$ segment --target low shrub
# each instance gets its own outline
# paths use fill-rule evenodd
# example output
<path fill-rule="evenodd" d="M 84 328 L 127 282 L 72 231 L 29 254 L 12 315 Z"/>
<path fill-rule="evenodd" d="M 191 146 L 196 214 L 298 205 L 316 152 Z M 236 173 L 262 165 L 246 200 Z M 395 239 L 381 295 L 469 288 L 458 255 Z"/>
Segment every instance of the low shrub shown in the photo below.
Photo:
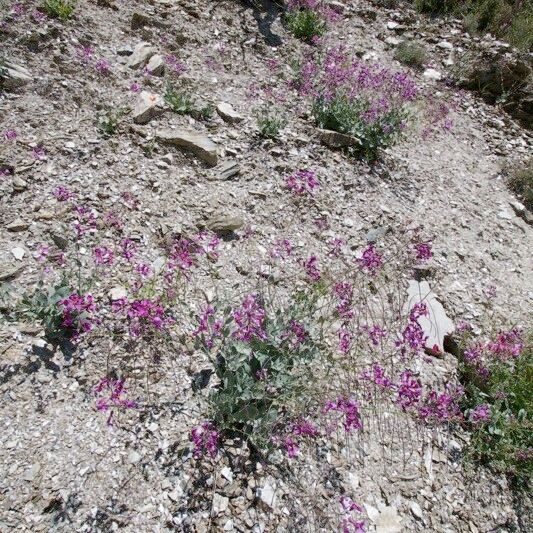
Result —
<path fill-rule="evenodd" d="M 517 165 L 512 165 L 503 170 L 507 178 L 507 183 L 510 189 L 522 200 L 524 204 L 529 210 L 533 211 L 533 158 L 531 158 L 524 163 Z"/>
<path fill-rule="evenodd" d="M 481 342 L 466 333 L 463 343 L 460 372 L 465 391 L 463 402 L 465 417 L 472 432 L 470 451 L 472 458 L 507 474 L 516 487 L 527 489 L 533 473 L 533 353 L 532 335 L 525 341 L 521 331 L 514 329 L 506 331 L 500 331 L 492 340 Z"/>
<path fill-rule="evenodd" d="M 63 20 L 67 20 L 71 18 L 74 12 L 75 8 L 75 3 L 71 0 L 45 0 L 43 7 L 45 12 L 50 16 L 56 18 Z"/>
<path fill-rule="evenodd" d="M 257 122 L 261 135 L 266 138 L 275 139 L 279 137 L 280 131 L 286 126 L 286 121 L 280 116 L 272 112 L 261 111 L 257 119 Z"/>
<path fill-rule="evenodd" d="M 317 12 L 307 9 L 290 11 L 286 14 L 285 19 L 287 27 L 293 36 L 306 42 L 311 43 L 315 39 L 322 36 L 326 31 L 326 23 Z"/>
<path fill-rule="evenodd" d="M 173 111 L 179 114 L 190 114 L 193 109 L 193 100 L 191 95 L 188 91 L 176 89 L 172 86 L 168 84 L 164 95 L 164 99 L 169 105 Z"/>
<path fill-rule="evenodd" d="M 98 129 L 104 136 L 109 137 L 113 135 L 117 132 L 120 125 L 120 121 L 124 113 L 124 109 L 118 109 L 116 110 L 109 110 L 102 116 L 98 125 Z"/>
<path fill-rule="evenodd" d="M 196 334 L 205 351 L 211 356 L 219 384 L 209 394 L 213 422 L 225 436 L 239 436 L 260 450 L 270 449 L 275 442 L 274 435 L 286 425 L 287 421 L 301 413 L 306 400 L 305 390 L 310 386 L 310 366 L 319 354 L 318 345 L 313 341 L 307 321 L 312 315 L 316 297 L 299 292 L 287 307 L 267 310 L 263 299 L 257 294 L 249 294 L 238 308 L 226 310 L 219 320 L 215 319 L 216 313 L 214 308 L 207 308 L 200 319 L 200 324 Z M 212 357 L 214 347 L 216 351 L 216 358 Z"/>
<path fill-rule="evenodd" d="M 404 41 L 399 44 L 394 53 L 394 58 L 404 64 L 417 68 L 423 67 L 427 60 L 427 49 L 422 45 L 412 41 Z"/>

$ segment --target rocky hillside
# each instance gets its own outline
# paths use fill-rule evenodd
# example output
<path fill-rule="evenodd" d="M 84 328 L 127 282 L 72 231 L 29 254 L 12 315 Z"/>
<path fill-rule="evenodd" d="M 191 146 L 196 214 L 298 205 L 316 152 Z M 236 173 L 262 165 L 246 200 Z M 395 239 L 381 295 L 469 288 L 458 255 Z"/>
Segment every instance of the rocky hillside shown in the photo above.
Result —
<path fill-rule="evenodd" d="M 531 420 L 532 214 L 507 187 L 503 167 L 527 163 L 531 155 L 531 57 L 490 36 L 468 36 L 459 20 L 427 18 L 401 2 L 226 0 L 46 0 L 42 2 L 0 0 L 0 442 L 0 531 L 267 532 L 530 531 Z"/>

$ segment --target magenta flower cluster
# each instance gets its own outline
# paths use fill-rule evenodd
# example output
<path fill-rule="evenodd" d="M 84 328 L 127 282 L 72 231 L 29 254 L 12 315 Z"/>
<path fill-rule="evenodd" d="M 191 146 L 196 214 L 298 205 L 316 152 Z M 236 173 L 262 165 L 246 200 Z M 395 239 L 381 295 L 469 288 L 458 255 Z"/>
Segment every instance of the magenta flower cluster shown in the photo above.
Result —
<path fill-rule="evenodd" d="M 358 403 L 354 399 L 341 397 L 334 401 L 329 401 L 325 404 L 324 413 L 335 412 L 341 413 L 344 417 L 343 425 L 346 432 L 349 433 L 355 430 L 362 429 L 362 423 L 359 411 Z"/>
<path fill-rule="evenodd" d="M 296 196 L 301 196 L 306 194 L 310 195 L 314 194 L 315 189 L 319 187 L 319 182 L 314 172 L 307 170 L 299 170 L 292 174 L 285 179 L 285 186 Z"/>
<path fill-rule="evenodd" d="M 257 295 L 250 293 L 244 300 L 241 306 L 233 311 L 233 319 L 236 325 L 233 335 L 236 339 L 246 342 L 248 342 L 255 338 L 262 339 L 266 339 L 265 324 L 264 325 L 266 314 L 264 308 L 259 302 Z"/>
<path fill-rule="evenodd" d="M 125 388 L 125 379 L 114 379 L 106 377 L 101 379 L 99 383 L 94 387 L 93 392 L 97 398 L 96 403 L 97 410 L 101 412 L 111 411 L 108 417 L 107 422 L 108 425 L 112 425 L 113 408 L 126 409 L 138 408 L 137 402 L 126 398 L 127 392 Z"/>
<path fill-rule="evenodd" d="M 376 249 L 374 244 L 369 244 L 362 253 L 361 257 L 356 259 L 361 269 L 372 276 L 376 276 L 381 269 L 383 264 L 383 257 Z"/>
<path fill-rule="evenodd" d="M 90 294 L 81 295 L 77 293 L 72 293 L 69 297 L 60 301 L 59 304 L 62 310 L 62 327 L 75 335 L 79 333 L 91 331 L 96 323 L 93 314 L 96 310 L 93 296 Z"/>
<path fill-rule="evenodd" d="M 211 349 L 214 345 L 214 339 L 220 336 L 222 332 L 222 320 L 214 320 L 215 310 L 212 306 L 206 306 L 199 318 L 199 324 L 192 334 L 195 337 L 201 336 L 202 337 L 207 348 Z"/>
<path fill-rule="evenodd" d="M 211 422 L 206 422 L 192 429 L 190 439 L 194 446 L 193 454 L 195 458 L 199 458 L 208 453 L 212 458 L 216 456 L 219 448 L 220 434 Z"/>

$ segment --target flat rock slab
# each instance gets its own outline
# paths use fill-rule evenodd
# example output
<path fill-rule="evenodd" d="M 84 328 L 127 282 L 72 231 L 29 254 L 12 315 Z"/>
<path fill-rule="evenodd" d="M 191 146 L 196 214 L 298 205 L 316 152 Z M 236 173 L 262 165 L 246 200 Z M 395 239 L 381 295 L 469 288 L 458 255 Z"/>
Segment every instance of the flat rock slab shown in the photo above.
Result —
<path fill-rule="evenodd" d="M 226 122 L 231 123 L 237 123 L 243 121 L 244 117 L 238 114 L 229 103 L 220 103 L 217 107 L 217 112 L 222 119 Z"/>
<path fill-rule="evenodd" d="M 318 129 L 318 135 L 320 140 L 323 144 L 333 148 L 344 148 L 348 147 L 359 146 L 360 144 L 359 140 L 355 137 L 330 130 Z"/>
<path fill-rule="evenodd" d="M 218 161 L 217 146 L 209 137 L 185 130 L 164 130 L 159 132 L 155 135 L 161 142 L 173 145 L 187 149 L 191 151 L 199 158 L 211 166 L 216 166 Z"/>
<path fill-rule="evenodd" d="M 417 303 L 422 302 L 426 304 L 429 312 L 429 316 L 422 316 L 417 320 L 427 337 L 426 344 L 426 348 L 433 352 L 444 352 L 444 337 L 452 333 L 455 328 L 453 321 L 447 316 L 443 306 L 437 299 L 435 294 L 431 290 L 427 281 L 419 282 L 413 280 L 409 282 L 408 293 L 406 308 L 409 312 Z"/>
<path fill-rule="evenodd" d="M 4 86 L 6 90 L 13 90 L 23 86 L 33 81 L 33 78 L 29 70 L 22 66 L 8 61 L 6 61 L 4 66 L 5 68 L 5 74 L 3 82 Z"/>

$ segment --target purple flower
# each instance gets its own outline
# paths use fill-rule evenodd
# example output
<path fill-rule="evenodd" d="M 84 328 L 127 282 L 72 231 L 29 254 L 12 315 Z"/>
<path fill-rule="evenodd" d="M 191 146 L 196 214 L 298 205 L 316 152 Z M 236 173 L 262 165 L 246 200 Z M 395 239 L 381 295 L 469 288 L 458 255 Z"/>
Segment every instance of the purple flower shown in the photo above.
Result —
<path fill-rule="evenodd" d="M 219 320 L 214 320 L 215 310 L 212 306 L 206 306 L 199 318 L 199 324 L 192 334 L 194 337 L 203 336 L 205 344 L 209 349 L 213 347 L 215 338 L 220 336 L 222 331 L 222 322 Z"/>
<path fill-rule="evenodd" d="M 297 196 L 301 196 L 305 194 L 313 194 L 315 189 L 319 187 L 319 183 L 314 172 L 306 170 L 300 170 L 286 178 L 285 183 L 286 187 Z"/>
<path fill-rule="evenodd" d="M 286 451 L 288 457 L 290 458 L 294 458 L 298 456 L 300 449 L 299 447 L 292 437 L 289 436 L 284 439 L 283 444 Z"/>
<path fill-rule="evenodd" d="M 320 270 L 317 265 L 318 260 L 316 256 L 312 255 L 303 263 L 304 268 L 308 277 L 310 281 L 314 282 L 318 282 L 321 278 Z"/>
<path fill-rule="evenodd" d="M 137 82 L 133 82 L 130 86 L 130 91 L 131 91 L 135 93 L 139 93 L 141 91 L 141 87 Z"/>
<path fill-rule="evenodd" d="M 384 369 L 375 362 L 372 367 L 372 371 L 364 371 L 361 375 L 361 379 L 368 381 L 375 384 L 384 389 L 390 389 L 394 388 L 394 384 L 390 379 L 386 377 Z"/>
<path fill-rule="evenodd" d="M 75 194 L 66 187 L 64 186 L 58 186 L 53 190 L 52 194 L 57 200 L 61 202 L 68 201 L 74 198 L 75 198 Z"/>
<path fill-rule="evenodd" d="M 432 244 L 430 240 L 426 242 L 418 243 L 415 245 L 416 259 L 420 261 L 425 261 L 429 260 L 433 256 L 432 249 Z"/>
<path fill-rule="evenodd" d="M 96 403 L 96 407 L 98 411 L 103 412 L 107 411 L 113 408 L 128 409 L 137 408 L 137 402 L 126 398 L 127 392 L 124 385 L 126 380 L 122 379 L 117 380 L 106 377 L 101 379 L 97 385 L 93 388 L 93 392 L 97 398 Z M 112 426 L 112 418 L 113 412 L 111 412 L 106 423 Z"/>
<path fill-rule="evenodd" d="M 79 333 L 91 331 L 96 323 L 92 316 L 96 309 L 93 296 L 90 294 L 81 295 L 77 293 L 72 293 L 69 297 L 58 302 L 62 309 L 62 327 L 75 335 Z"/>
<path fill-rule="evenodd" d="M 211 422 L 205 422 L 198 426 L 192 429 L 190 439 L 194 446 L 194 450 L 193 454 L 195 458 L 199 458 L 207 452 L 212 458 L 216 456 L 219 446 L 220 434 Z"/>
<path fill-rule="evenodd" d="M 400 382 L 397 387 L 397 398 L 396 403 L 400 405 L 405 410 L 420 401 L 422 391 L 422 387 L 420 381 L 416 379 L 410 370 L 404 370 L 400 376 Z"/>
<path fill-rule="evenodd" d="M 50 252 L 50 247 L 42 244 L 38 246 L 37 250 L 34 255 L 35 259 L 39 262 L 45 262 Z"/>
<path fill-rule="evenodd" d="M 122 252 L 122 256 L 129 261 L 131 261 L 135 255 L 136 251 L 136 244 L 131 239 L 127 238 L 123 239 L 122 238 L 121 244 Z"/>
<path fill-rule="evenodd" d="M 184 73 L 187 69 L 185 65 L 181 62 L 172 54 L 167 54 L 164 59 L 167 66 L 178 76 Z"/>
<path fill-rule="evenodd" d="M 338 238 L 334 238 L 329 241 L 330 250 L 328 251 L 328 255 L 335 257 L 340 257 L 342 253 L 342 247 L 347 243 L 342 239 Z"/>
<path fill-rule="evenodd" d="M 266 335 L 264 323 L 266 315 L 265 311 L 258 301 L 257 295 L 250 293 L 244 300 L 241 307 L 233 311 L 233 318 L 238 328 L 234 331 L 233 336 L 239 340 L 248 342 L 254 338 L 265 339 Z"/>
<path fill-rule="evenodd" d="M 305 342 L 308 338 L 309 334 L 301 323 L 295 320 L 291 320 L 289 328 L 283 335 L 283 339 L 288 341 L 292 349 L 298 349 L 301 344 Z"/>
<path fill-rule="evenodd" d="M 114 255 L 112 250 L 104 246 L 98 247 L 93 250 L 93 257 L 96 264 L 101 265 L 111 265 L 114 259 Z"/>
<path fill-rule="evenodd" d="M 9 129 L 4 132 L 4 138 L 7 140 L 11 141 L 16 139 L 17 138 L 17 134 L 15 130 L 11 130 Z"/>
<path fill-rule="evenodd" d="M 32 157 L 36 160 L 41 160 L 45 158 L 46 157 L 46 153 L 44 147 L 41 145 L 36 145 L 31 151 Z"/>
<path fill-rule="evenodd" d="M 319 435 L 319 432 L 315 425 L 304 419 L 302 419 L 292 425 L 292 432 L 294 435 L 301 436 L 315 437 Z"/>
<path fill-rule="evenodd" d="M 490 405 L 485 403 L 486 404 L 481 404 L 477 406 L 472 411 L 470 415 L 470 420 L 475 424 L 480 424 L 486 422 L 490 420 L 491 414 L 491 409 Z"/>
<path fill-rule="evenodd" d="M 274 259 L 281 259 L 283 260 L 290 256 L 292 252 L 292 245 L 288 239 L 278 239 L 273 245 L 270 251 L 270 257 Z"/>
<path fill-rule="evenodd" d="M 338 334 L 339 338 L 339 343 L 338 348 L 341 353 L 345 355 L 349 352 L 351 344 L 352 335 L 344 325 L 339 330 Z"/>
<path fill-rule="evenodd" d="M 363 429 L 358 405 L 355 400 L 341 397 L 335 401 L 328 401 L 324 408 L 324 412 L 327 413 L 331 411 L 343 413 L 345 419 L 343 423 L 345 431 L 349 433 L 353 430 Z"/>
<path fill-rule="evenodd" d="M 100 59 L 95 63 L 94 68 L 97 73 L 101 76 L 106 77 L 110 75 L 111 71 L 110 65 L 108 61 L 105 59 Z"/>
<path fill-rule="evenodd" d="M 141 263 L 136 266 L 136 270 L 140 277 L 144 279 L 148 278 L 151 275 L 152 271 L 151 267 L 149 265 L 142 263 Z"/>
<path fill-rule="evenodd" d="M 382 267 L 383 263 L 382 255 L 376 250 L 374 244 L 369 244 L 367 248 L 363 252 L 361 257 L 357 259 L 361 269 L 367 272 L 372 276 L 376 275 Z"/>
<path fill-rule="evenodd" d="M 461 412 L 458 403 L 464 393 L 463 389 L 459 387 L 454 388 L 448 385 L 447 392 L 439 394 L 435 391 L 430 391 L 422 401 L 422 405 L 418 410 L 420 417 L 426 421 L 434 420 L 443 422 L 461 418 Z"/>
<path fill-rule="evenodd" d="M 353 287 L 350 283 L 344 282 L 339 282 L 334 285 L 334 293 L 338 299 L 339 303 L 336 307 L 337 312 L 341 318 L 349 318 L 353 317 L 354 313 L 352 308 L 353 294 Z"/>
<path fill-rule="evenodd" d="M 499 333 L 495 341 L 488 343 L 487 348 L 490 352 L 500 360 L 504 360 L 518 358 L 521 354 L 524 348 L 524 343 L 522 337 L 522 333 L 519 329 L 515 328 L 508 331 L 503 331 Z"/>

